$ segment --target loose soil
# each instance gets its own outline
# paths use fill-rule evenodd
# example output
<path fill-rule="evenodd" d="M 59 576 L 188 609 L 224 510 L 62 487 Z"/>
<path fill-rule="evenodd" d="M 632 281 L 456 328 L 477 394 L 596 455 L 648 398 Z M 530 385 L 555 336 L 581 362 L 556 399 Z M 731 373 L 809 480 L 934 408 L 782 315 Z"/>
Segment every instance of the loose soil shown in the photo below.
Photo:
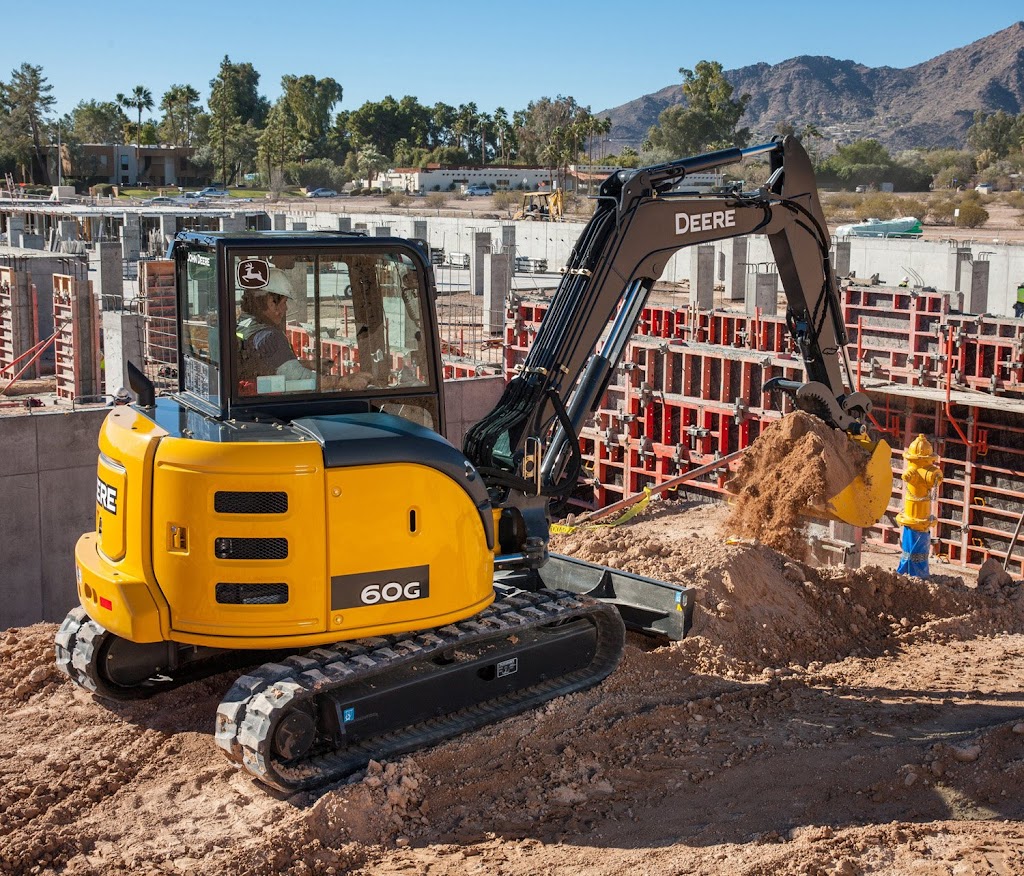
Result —
<path fill-rule="evenodd" d="M 729 527 L 740 536 L 756 539 L 771 547 L 802 559 L 808 552 L 802 529 L 805 514 L 824 507 L 856 478 L 863 478 L 871 455 L 840 431 L 831 428 L 820 419 L 802 411 L 796 411 L 769 425 L 746 450 L 728 488 L 735 496 Z"/>
<path fill-rule="evenodd" d="M 394 762 L 375 765 L 344 784 L 283 799 L 227 763 L 212 742 L 215 707 L 233 680 L 224 674 L 139 703 L 103 704 L 64 680 L 52 663 L 52 623 L 0 632 L 0 872 L 7 874 L 431 874 L 750 874 L 1016 874 L 1024 872 L 1024 692 L 1024 615 L 1018 585 L 997 576 L 980 588 L 940 568 L 929 582 L 876 566 L 855 571 L 811 567 L 760 544 L 725 544 L 726 508 L 657 503 L 627 525 L 556 537 L 554 549 L 696 587 L 698 598 L 692 634 L 680 644 L 630 638 L 621 667 L 599 687 Z"/>

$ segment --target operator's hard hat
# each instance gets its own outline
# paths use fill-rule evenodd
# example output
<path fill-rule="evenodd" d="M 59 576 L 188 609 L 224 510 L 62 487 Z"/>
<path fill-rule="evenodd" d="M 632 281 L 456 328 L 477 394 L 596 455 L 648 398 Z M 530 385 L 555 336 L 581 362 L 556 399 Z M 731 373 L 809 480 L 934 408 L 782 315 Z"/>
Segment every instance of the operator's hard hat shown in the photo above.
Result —
<path fill-rule="evenodd" d="M 903 276 L 901 282 L 907 283 L 905 282 L 909 282 L 909 277 L 905 276 Z"/>
<path fill-rule="evenodd" d="M 271 267 L 269 271 L 269 277 L 265 286 L 252 290 L 254 294 L 260 296 L 272 293 L 290 299 L 294 297 L 292 289 L 285 274 L 279 269 Z"/>

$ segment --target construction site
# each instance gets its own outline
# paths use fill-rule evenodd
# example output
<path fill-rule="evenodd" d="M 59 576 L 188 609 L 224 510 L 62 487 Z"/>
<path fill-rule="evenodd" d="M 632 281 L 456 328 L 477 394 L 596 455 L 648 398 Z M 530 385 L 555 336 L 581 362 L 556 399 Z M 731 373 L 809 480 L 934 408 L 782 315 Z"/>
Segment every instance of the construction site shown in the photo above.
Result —
<path fill-rule="evenodd" d="M 0 201 L 0 398 L 1 530 L 8 534 L 0 611 L 0 696 L 7 717 L 0 735 L 0 874 L 342 874 L 582 873 L 893 874 L 1024 873 L 1020 774 L 1024 767 L 1024 601 L 1024 320 L 1012 316 L 1024 270 L 1024 233 L 1012 220 L 985 230 L 985 239 L 948 239 L 936 228 L 920 240 L 827 238 L 822 257 L 838 303 L 825 356 L 838 356 L 847 398 L 863 399 L 865 433 L 893 448 L 882 477 L 867 478 L 883 509 L 872 519 L 813 512 L 840 493 L 815 466 L 855 457 L 855 447 L 783 428 L 809 411 L 797 387 L 813 376 L 792 308 L 791 267 L 776 256 L 780 232 L 707 235 L 657 263 L 656 284 L 612 313 L 636 312 L 633 324 L 599 332 L 610 367 L 594 402 L 586 412 L 556 403 L 552 421 L 573 448 L 543 471 L 579 458 L 572 486 L 551 508 L 551 553 L 671 585 L 680 617 L 627 625 L 620 663 L 606 678 L 425 746 L 372 756 L 332 782 L 291 784 L 223 751 L 224 705 L 242 672 L 224 670 L 141 699 L 107 699 L 76 653 L 58 667 L 70 608 L 88 625 L 91 569 L 76 563 L 76 542 L 139 493 L 107 494 L 109 418 L 210 386 L 185 373 L 189 348 L 214 357 L 217 345 L 179 312 L 183 270 L 194 271 L 200 247 L 262 240 L 260 232 L 361 234 L 362 247 L 420 240 L 431 275 L 443 408 L 444 437 L 455 447 L 473 447 L 480 423 L 532 369 L 564 290 L 600 273 L 579 263 L 589 222 L 505 220 L 478 206 L 444 216 L 311 208 L 305 203 L 176 209 Z M 333 319 L 290 309 L 285 335 L 296 356 L 370 368 L 359 327 L 356 262 Z M 418 319 L 385 306 L 392 374 L 420 370 Z M 528 537 L 511 552 L 499 521 L 494 538 L 495 568 L 531 553 Z M 912 575 L 900 542 L 915 513 L 923 522 Z M 197 406 L 201 416 L 170 435 L 191 439 L 211 422 L 236 423 Z M 399 634 L 377 625 L 368 636 L 398 652 Z M 297 530 L 293 540 L 312 553 L 323 536 Z M 230 531 L 236 544 L 263 530 L 261 522 Z M 931 478 L 918 495 L 906 473 L 919 469 Z M 790 486 L 812 480 L 789 516 Z M 338 283 L 340 260 L 315 283 Z M 202 646 L 199 621 L 182 641 Z M 472 625 L 454 617 L 432 632 Z M 191 255 L 167 255 L 176 238 Z M 381 514 L 376 496 L 360 507 Z"/>

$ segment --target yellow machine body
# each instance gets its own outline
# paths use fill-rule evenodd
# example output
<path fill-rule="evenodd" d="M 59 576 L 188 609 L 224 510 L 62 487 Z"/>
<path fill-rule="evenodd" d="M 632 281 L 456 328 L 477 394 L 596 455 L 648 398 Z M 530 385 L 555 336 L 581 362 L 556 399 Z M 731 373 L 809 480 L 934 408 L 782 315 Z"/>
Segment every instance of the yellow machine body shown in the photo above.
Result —
<path fill-rule="evenodd" d="M 165 641 L 224 648 L 291 648 L 436 627 L 476 614 L 493 601 L 493 557 L 477 506 L 452 476 L 431 466 L 404 461 L 327 468 L 321 444 L 311 439 L 264 441 L 213 441 L 173 435 L 131 407 L 112 410 L 101 430 L 97 488 L 97 531 L 81 537 L 76 548 L 79 599 L 85 611 L 111 633 L 137 643 Z M 253 509 L 218 508 L 218 495 L 285 495 L 286 508 L 252 513 Z M 272 594 L 269 599 L 240 599 L 238 593 Z"/>

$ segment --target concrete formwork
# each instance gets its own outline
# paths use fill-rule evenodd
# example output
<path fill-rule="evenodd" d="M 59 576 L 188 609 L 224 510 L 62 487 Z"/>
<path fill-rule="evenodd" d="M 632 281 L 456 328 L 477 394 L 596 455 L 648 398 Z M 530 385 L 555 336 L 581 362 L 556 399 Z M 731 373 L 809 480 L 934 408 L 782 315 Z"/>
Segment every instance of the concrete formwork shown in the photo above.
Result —
<path fill-rule="evenodd" d="M 39 369 L 30 352 L 41 339 L 39 335 L 38 302 L 36 291 L 27 274 L 8 267 L 0 267 L 0 369 L 4 372 L 0 379 L 1 384 L 19 374 L 25 379 L 36 378 Z"/>

